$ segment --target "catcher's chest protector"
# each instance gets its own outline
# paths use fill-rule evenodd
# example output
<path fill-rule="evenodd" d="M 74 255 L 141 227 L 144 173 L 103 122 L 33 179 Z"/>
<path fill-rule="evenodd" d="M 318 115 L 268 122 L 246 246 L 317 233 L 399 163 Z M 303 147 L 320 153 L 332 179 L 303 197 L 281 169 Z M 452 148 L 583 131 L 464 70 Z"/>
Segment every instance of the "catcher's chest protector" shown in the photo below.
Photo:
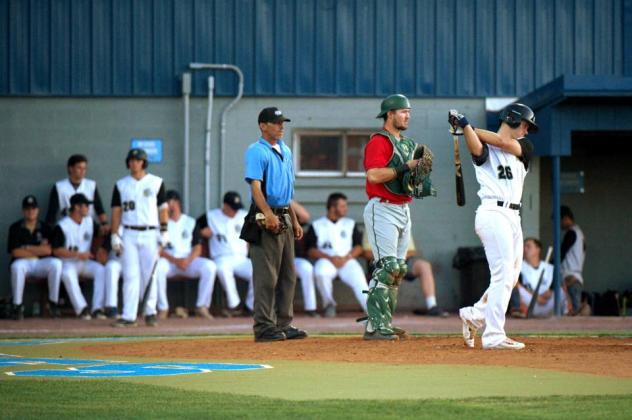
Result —
<path fill-rule="evenodd" d="M 387 131 L 383 130 L 378 133 L 388 138 L 393 147 L 393 152 L 387 166 L 391 168 L 396 168 L 410 160 L 412 160 L 417 144 L 410 138 L 403 136 L 398 140 Z M 405 191 L 400 176 L 392 180 L 387 182 L 384 184 L 388 191 L 394 194 L 401 195 L 409 197 L 411 194 Z"/>

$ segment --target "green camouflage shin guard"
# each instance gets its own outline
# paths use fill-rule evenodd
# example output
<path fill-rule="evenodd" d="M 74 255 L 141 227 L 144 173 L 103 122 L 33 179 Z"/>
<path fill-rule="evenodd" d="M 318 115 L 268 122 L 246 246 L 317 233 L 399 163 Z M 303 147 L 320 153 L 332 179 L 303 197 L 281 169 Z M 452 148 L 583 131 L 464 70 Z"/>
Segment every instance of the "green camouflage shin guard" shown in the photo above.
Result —
<path fill-rule="evenodd" d="M 397 288 L 396 284 L 399 274 L 399 265 L 397 259 L 393 257 L 385 257 L 378 262 L 371 281 L 367 301 L 367 311 L 368 317 L 367 332 L 372 333 L 376 330 L 379 334 L 386 335 L 393 335 L 394 333 L 391 325 L 392 319 L 392 309 L 394 305 L 392 301 L 393 289 L 396 300 Z"/>

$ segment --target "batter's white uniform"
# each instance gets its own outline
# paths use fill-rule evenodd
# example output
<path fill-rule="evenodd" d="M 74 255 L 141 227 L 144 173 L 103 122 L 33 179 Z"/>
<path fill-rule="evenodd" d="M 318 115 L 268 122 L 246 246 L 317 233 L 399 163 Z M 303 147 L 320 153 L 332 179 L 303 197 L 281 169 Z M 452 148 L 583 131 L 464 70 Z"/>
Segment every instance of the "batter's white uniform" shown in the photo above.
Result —
<path fill-rule="evenodd" d="M 518 280 L 523 258 L 523 238 L 519 210 L 510 207 L 519 206 L 529 162 L 521 159 L 496 147 L 483 143 L 483 155 L 474 158 L 476 176 L 480 186 L 478 193 L 481 203 L 476 212 L 475 229 L 483 244 L 491 275 L 490 285 L 481 298 L 473 307 L 463 308 L 464 311 L 469 311 L 468 317 L 486 326 L 481 339 L 484 348 L 496 346 L 506 339 L 504 327 L 505 316 L 512 290 Z M 529 141 L 522 138 L 519 142 Z"/>
<path fill-rule="evenodd" d="M 163 180 L 159 177 L 151 174 L 146 174 L 143 178 L 138 180 L 129 175 L 116 182 L 112 199 L 112 207 L 121 207 L 121 223 L 123 227 L 122 244 L 123 248 L 121 258 L 123 274 L 123 306 L 122 319 L 128 321 L 136 321 L 138 305 L 149 282 L 152 269 L 158 257 L 159 223 L 159 206 L 166 208 Z M 147 316 L 156 315 L 156 307 L 157 289 L 153 281 L 150 289 L 146 305 L 143 312 Z"/>
<path fill-rule="evenodd" d="M 248 256 L 248 243 L 239 237 L 247 212 L 240 208 L 232 218 L 228 216 L 219 208 L 208 211 L 206 215 L 206 226 L 201 223 L 201 229 L 208 226 L 213 233 L 209 241 L 209 247 L 211 255 L 216 264 L 218 277 L 226 292 L 229 308 L 234 309 L 239 305 L 240 300 L 235 281 L 235 274 L 248 282 L 248 290 L 245 304 L 248 310 L 253 311 L 254 299 L 252 264 Z"/>
<path fill-rule="evenodd" d="M 93 260 L 81 260 L 77 258 L 62 258 L 62 281 L 77 316 L 87 307 L 87 303 L 81 291 L 78 277 L 93 278 L 92 312 L 103 309 L 104 301 L 104 266 Z M 81 223 L 76 222 L 68 216 L 60 221 L 55 229 L 53 240 L 53 247 L 62 246 L 67 249 L 82 252 L 90 252 L 95 226 L 93 219 L 89 216 L 82 218 Z"/>
<path fill-rule="evenodd" d="M 358 261 L 354 258 L 350 259 L 341 267 L 337 269 L 329 259 L 321 258 L 314 265 L 314 276 L 316 280 L 316 284 L 323 300 L 323 306 L 336 305 L 333 295 L 333 280 L 338 277 L 352 289 L 364 312 L 366 312 L 366 296 L 363 292 L 369 289 L 364 271 Z M 347 256 L 355 245 L 361 245 L 361 237 L 353 239 L 356 231 L 356 224 L 354 220 L 344 217 L 334 222 L 324 216 L 312 223 L 311 229 L 315 238 L 315 244 L 309 243 L 309 247 L 315 246 L 320 251 L 330 256 Z M 314 241 L 311 232 L 308 237 L 310 241 Z"/>
<path fill-rule="evenodd" d="M 182 270 L 164 258 L 160 258 L 156 271 L 158 290 L 158 296 L 157 307 L 159 311 L 167 311 L 169 307 L 167 295 L 167 281 L 168 277 L 180 276 L 191 278 L 199 278 L 197 303 L 195 307 L 210 307 L 216 272 L 216 264 L 207 258 L 197 257 L 191 261 L 186 270 Z M 186 258 L 191 254 L 193 247 L 201 243 L 196 227 L 196 223 L 193 218 L 182 213 L 177 221 L 170 218 L 168 225 L 169 244 L 164 251 L 176 258 Z"/>
<path fill-rule="evenodd" d="M 534 292 L 542 273 L 542 282 L 538 290 L 539 295 L 551 288 L 553 280 L 553 272 L 554 266 L 541 260 L 538 267 L 533 267 L 525 261 L 523 261 L 521 271 L 521 284 L 518 285 L 521 300 L 527 307 L 530 303 Z M 554 307 L 554 299 L 552 295 L 545 304 L 535 303 L 533 310 L 533 315 L 537 317 L 547 317 L 553 315 Z M 562 308 L 566 308 L 565 297 L 562 293 Z"/>

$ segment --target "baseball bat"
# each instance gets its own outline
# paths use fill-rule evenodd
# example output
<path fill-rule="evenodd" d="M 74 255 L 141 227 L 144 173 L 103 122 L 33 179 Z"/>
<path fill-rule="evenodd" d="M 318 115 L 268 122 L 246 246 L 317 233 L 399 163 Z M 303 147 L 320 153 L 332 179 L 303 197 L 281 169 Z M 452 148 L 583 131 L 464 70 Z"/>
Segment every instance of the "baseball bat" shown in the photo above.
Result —
<path fill-rule="evenodd" d="M 462 170 L 462 165 L 460 157 L 459 144 L 459 136 L 453 134 L 454 148 L 455 177 L 456 185 L 456 200 L 458 206 L 465 206 L 465 193 L 463 177 Z"/>
<path fill-rule="evenodd" d="M 154 261 L 150 275 L 148 283 L 143 293 L 143 297 L 139 309 L 139 314 L 145 314 L 145 308 L 151 288 L 154 282 L 154 276 L 157 265 L 160 258 L 159 252 Z"/>
<path fill-rule="evenodd" d="M 544 266 L 540 274 L 538 282 L 534 291 L 532 295 L 532 298 L 528 307 L 526 318 L 532 317 L 533 310 L 538 298 L 539 293 L 539 289 L 542 282 L 544 273 L 546 266 Z M 552 255 L 553 247 L 549 246 L 546 254 L 545 263 L 549 263 L 550 259 Z"/>

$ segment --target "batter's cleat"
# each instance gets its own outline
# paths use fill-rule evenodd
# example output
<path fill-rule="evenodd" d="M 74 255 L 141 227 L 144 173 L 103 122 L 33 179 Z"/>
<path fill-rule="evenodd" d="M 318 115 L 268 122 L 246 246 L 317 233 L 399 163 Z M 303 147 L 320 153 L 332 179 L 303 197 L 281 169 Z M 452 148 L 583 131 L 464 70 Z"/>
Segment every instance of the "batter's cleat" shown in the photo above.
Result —
<path fill-rule="evenodd" d="M 285 335 L 287 340 L 298 339 L 303 339 L 308 337 L 308 335 L 306 331 L 297 328 L 292 326 L 288 327 L 282 331 Z"/>
<path fill-rule="evenodd" d="M 484 349 L 495 349 L 506 350 L 504 349 L 511 350 L 520 350 L 525 348 L 525 344 L 511 339 L 507 337 L 504 340 L 497 344 L 493 346 L 483 346 Z"/>
<path fill-rule="evenodd" d="M 256 337 L 255 335 L 255 342 L 269 342 L 282 341 L 286 340 L 286 336 L 282 331 L 278 330 L 269 330 Z"/>
<path fill-rule="evenodd" d="M 85 307 L 78 316 L 79 319 L 86 320 L 91 320 L 92 318 L 90 314 L 89 309 L 86 307 Z"/>
<path fill-rule="evenodd" d="M 330 304 L 326 306 L 324 312 L 324 317 L 328 318 L 332 318 L 336 317 L 336 309 L 335 305 L 331 304 Z"/>
<path fill-rule="evenodd" d="M 459 309 L 459 315 L 462 321 L 462 332 L 465 345 L 470 348 L 474 348 L 475 343 L 475 339 L 477 332 L 482 326 L 480 322 L 473 319 L 471 307 L 467 307 Z"/>
<path fill-rule="evenodd" d="M 114 327 L 126 328 L 127 327 L 134 327 L 138 326 L 136 321 L 131 321 L 123 319 L 124 318 L 119 318 L 119 319 L 112 323 L 111 326 Z"/>
<path fill-rule="evenodd" d="M 101 309 L 96 309 L 92 314 L 92 318 L 94 319 L 98 319 L 102 320 L 107 319 L 106 315 L 105 314 Z"/>
<path fill-rule="evenodd" d="M 146 326 L 150 327 L 154 327 L 157 326 L 158 323 L 156 315 L 148 315 L 146 316 L 145 317 L 145 322 Z"/>
<path fill-rule="evenodd" d="M 212 320 L 213 318 L 208 309 L 209 308 L 203 307 L 197 307 L 195 311 L 196 315 L 197 316 L 208 320 Z"/>
<path fill-rule="evenodd" d="M 363 338 L 365 340 L 371 340 L 392 341 L 397 341 L 399 340 L 399 336 L 395 334 L 382 334 L 378 331 L 377 330 L 372 332 L 365 331 Z"/>

